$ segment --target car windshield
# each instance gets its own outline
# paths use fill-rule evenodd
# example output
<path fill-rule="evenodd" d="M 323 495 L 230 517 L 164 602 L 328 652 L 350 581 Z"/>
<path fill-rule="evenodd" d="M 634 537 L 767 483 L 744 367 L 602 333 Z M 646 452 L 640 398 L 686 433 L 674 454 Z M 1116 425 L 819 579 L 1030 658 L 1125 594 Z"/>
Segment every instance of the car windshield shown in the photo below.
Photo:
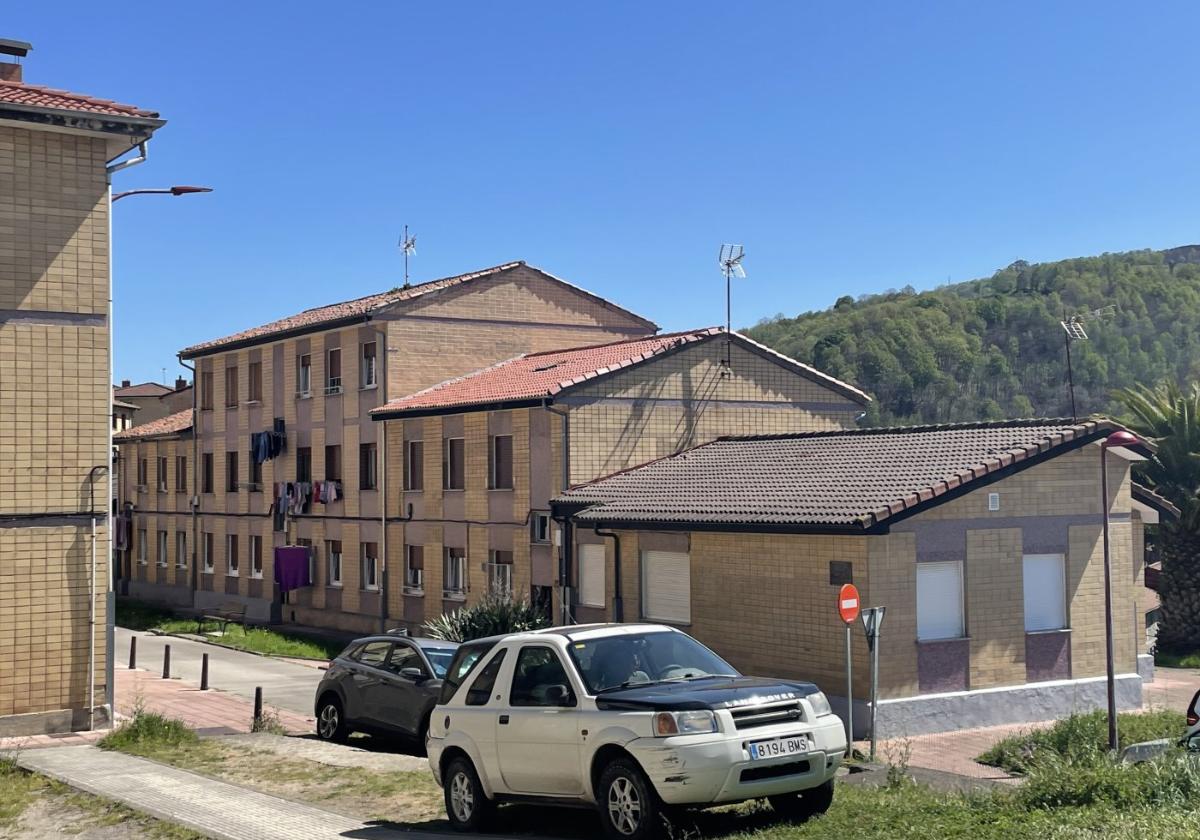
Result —
<path fill-rule="evenodd" d="M 423 647 L 422 649 L 426 656 L 434 672 L 434 676 L 439 679 L 444 678 L 456 651 L 456 648 L 440 647 Z"/>
<path fill-rule="evenodd" d="M 718 676 L 736 676 L 738 672 L 710 650 L 686 634 L 669 631 L 653 631 L 643 633 L 574 640 L 569 646 L 570 653 L 590 693 L 595 694 L 608 690 L 642 684 Z"/>

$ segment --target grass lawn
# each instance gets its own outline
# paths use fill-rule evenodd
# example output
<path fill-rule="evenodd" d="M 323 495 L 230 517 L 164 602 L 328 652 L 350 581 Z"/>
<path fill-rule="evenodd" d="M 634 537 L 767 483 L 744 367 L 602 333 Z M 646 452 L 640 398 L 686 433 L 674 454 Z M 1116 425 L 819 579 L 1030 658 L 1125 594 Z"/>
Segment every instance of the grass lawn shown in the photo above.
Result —
<path fill-rule="evenodd" d="M 211 642 L 236 649 L 277 656 L 313 659 L 332 659 L 346 647 L 344 642 L 292 634 L 272 629 L 258 628 L 246 629 L 236 624 L 229 624 L 225 634 L 206 636 Z M 117 625 L 132 630 L 195 634 L 197 630 L 197 621 L 193 618 L 181 618 L 166 610 L 120 598 L 117 603 L 115 620 Z M 214 626 L 210 622 L 206 627 Z"/>
<path fill-rule="evenodd" d="M 1200 669 L 1200 650 L 1187 653 L 1155 652 L 1155 664 L 1164 667 L 1170 667 Z"/>

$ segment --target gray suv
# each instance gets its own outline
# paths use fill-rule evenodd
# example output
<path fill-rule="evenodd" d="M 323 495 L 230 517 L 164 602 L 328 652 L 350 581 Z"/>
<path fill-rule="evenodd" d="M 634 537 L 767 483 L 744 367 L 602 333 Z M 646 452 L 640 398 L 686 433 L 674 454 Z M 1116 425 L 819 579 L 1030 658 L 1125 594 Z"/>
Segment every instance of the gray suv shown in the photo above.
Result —
<path fill-rule="evenodd" d="M 413 739 L 423 749 L 431 712 L 441 690 L 442 680 L 458 645 L 452 642 L 392 635 L 379 635 L 357 639 L 332 661 L 316 692 L 315 710 L 318 736 L 324 740 L 341 741 L 354 731 L 386 735 L 401 735 Z"/>

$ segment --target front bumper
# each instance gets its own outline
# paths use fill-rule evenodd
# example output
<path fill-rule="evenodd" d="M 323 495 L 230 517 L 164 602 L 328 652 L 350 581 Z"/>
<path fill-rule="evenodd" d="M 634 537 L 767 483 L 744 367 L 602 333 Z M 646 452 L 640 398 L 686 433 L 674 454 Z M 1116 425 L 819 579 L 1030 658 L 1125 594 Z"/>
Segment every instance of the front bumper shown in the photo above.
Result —
<path fill-rule="evenodd" d="M 800 791 L 818 786 L 832 778 L 845 757 L 846 746 L 843 725 L 837 716 L 826 716 L 813 725 L 802 724 L 770 729 L 718 733 L 713 736 L 680 736 L 665 738 L 640 738 L 624 745 L 638 761 L 664 802 L 673 805 L 699 805 L 733 802 Z M 800 734 L 811 735 L 812 747 L 807 753 L 768 759 L 752 760 L 747 749 L 748 742 Z"/>

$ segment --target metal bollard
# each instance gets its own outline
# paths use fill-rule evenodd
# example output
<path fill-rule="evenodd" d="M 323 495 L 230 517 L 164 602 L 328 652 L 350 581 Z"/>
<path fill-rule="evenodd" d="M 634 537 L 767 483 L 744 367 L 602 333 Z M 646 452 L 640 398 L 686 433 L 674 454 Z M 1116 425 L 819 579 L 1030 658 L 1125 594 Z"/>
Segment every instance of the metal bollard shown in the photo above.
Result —
<path fill-rule="evenodd" d="M 163 670 L 162 675 L 163 679 L 170 679 L 170 665 L 171 649 L 170 645 L 165 645 L 164 649 Z"/>
<path fill-rule="evenodd" d="M 252 724 L 252 728 L 256 728 L 261 724 L 263 712 L 263 698 L 262 687 L 260 686 L 255 688 L 254 707 L 254 715 Z"/>
<path fill-rule="evenodd" d="M 202 655 L 202 662 L 200 686 L 200 690 L 203 691 L 208 690 L 209 686 L 209 656 L 207 652 Z"/>
<path fill-rule="evenodd" d="M 130 646 L 128 668 L 131 670 L 136 668 L 137 636 L 132 636 L 130 642 Z"/>

